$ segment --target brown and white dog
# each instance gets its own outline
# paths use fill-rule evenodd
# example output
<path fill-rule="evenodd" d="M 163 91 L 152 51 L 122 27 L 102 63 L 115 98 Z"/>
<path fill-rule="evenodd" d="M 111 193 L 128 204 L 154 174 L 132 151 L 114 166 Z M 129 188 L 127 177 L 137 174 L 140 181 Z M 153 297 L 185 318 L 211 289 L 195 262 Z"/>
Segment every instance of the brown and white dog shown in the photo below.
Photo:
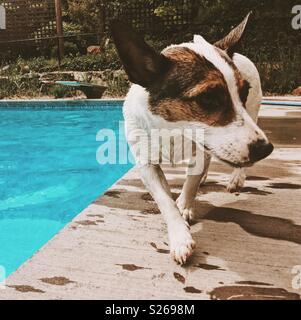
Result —
<path fill-rule="evenodd" d="M 246 177 L 245 168 L 270 155 L 273 150 L 273 146 L 256 123 L 262 95 L 260 77 L 254 64 L 247 58 L 234 52 L 244 32 L 249 16 L 249 14 L 238 27 L 232 30 L 228 36 L 213 45 L 209 44 L 202 36 L 196 35 L 192 42 L 169 46 L 160 54 L 154 50 L 131 28 L 119 21 L 112 21 L 112 34 L 120 57 L 131 82 L 134 83 L 127 96 L 124 106 L 124 113 L 127 138 L 137 162 L 141 169 L 142 180 L 152 195 L 165 219 L 168 228 L 170 251 L 174 259 L 180 264 L 184 264 L 192 253 L 195 244 L 190 232 L 188 222 L 193 219 L 195 198 L 200 184 L 205 181 L 210 161 L 212 155 L 235 168 L 228 187 L 232 192 L 242 187 Z M 135 150 L 137 134 L 148 136 L 152 129 L 178 129 L 199 128 L 203 130 L 205 137 L 204 141 L 194 141 L 203 156 L 201 167 L 188 170 L 187 177 L 181 194 L 175 203 L 169 187 L 160 165 L 140 156 L 142 153 Z M 192 158 L 191 163 L 196 161 Z"/>

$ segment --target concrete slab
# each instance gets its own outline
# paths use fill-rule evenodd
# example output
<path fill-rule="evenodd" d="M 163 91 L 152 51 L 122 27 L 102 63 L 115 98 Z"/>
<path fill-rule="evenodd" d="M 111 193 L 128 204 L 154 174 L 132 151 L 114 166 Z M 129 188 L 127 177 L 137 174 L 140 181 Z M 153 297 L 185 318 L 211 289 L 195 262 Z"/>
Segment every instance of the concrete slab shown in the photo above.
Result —
<path fill-rule="evenodd" d="M 272 156 L 249 170 L 249 177 L 244 188 L 240 194 L 228 194 L 225 189 L 231 169 L 217 162 L 212 163 L 207 183 L 200 188 L 197 199 L 198 217 L 196 222 L 192 227 L 192 233 L 197 245 L 194 256 L 185 267 L 178 266 L 170 259 L 167 242 L 166 226 L 156 206 L 140 181 L 138 171 L 134 169 L 127 174 L 102 197 L 92 204 L 35 255 L 8 278 L 5 289 L 0 291 L 0 299 L 263 299 L 300 299 L 301 290 L 292 289 L 293 276 L 292 271 L 293 267 L 301 264 L 301 152 L 300 141 L 294 145 L 289 138 L 282 141 L 274 122 L 270 135 L 281 141 L 276 143 L 277 147 Z M 181 167 L 166 167 L 165 171 L 175 197 L 179 194 L 183 183 L 185 170 Z M 293 125 L 283 119 L 282 126 L 285 134 Z"/>

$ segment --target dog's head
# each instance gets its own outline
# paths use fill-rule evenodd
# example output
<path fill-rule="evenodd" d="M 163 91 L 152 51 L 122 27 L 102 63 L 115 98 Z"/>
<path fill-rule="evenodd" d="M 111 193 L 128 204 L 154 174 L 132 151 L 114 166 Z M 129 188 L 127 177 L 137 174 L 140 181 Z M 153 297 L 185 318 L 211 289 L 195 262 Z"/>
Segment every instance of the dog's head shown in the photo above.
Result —
<path fill-rule="evenodd" d="M 214 45 L 209 44 L 202 36 L 195 36 L 193 42 L 168 47 L 162 53 L 158 53 L 147 44 L 141 36 L 130 27 L 118 21 L 113 21 L 111 26 L 113 38 L 119 54 L 130 81 L 145 88 L 149 94 L 149 108 L 152 114 L 161 118 L 170 123 L 175 123 L 183 128 L 201 128 L 205 130 L 205 148 L 213 153 L 217 157 L 233 166 L 241 167 L 250 165 L 268 156 L 273 150 L 273 146 L 268 141 L 265 135 L 246 112 L 246 105 L 250 89 L 250 85 L 242 75 L 232 60 L 234 51 L 242 36 L 248 20 L 249 14 L 240 25 L 231 31 L 229 35 Z"/>

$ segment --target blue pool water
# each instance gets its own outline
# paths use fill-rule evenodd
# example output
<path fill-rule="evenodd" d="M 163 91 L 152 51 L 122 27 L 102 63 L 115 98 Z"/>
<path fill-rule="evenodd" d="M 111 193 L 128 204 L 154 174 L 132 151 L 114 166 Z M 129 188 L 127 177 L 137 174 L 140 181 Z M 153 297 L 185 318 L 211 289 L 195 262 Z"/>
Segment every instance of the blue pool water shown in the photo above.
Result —
<path fill-rule="evenodd" d="M 35 107 L 27 106 L 0 107 L 0 256 L 0 265 L 6 269 L 6 276 L 13 272 L 39 249 L 70 221 L 130 169 L 132 165 L 99 165 L 96 160 L 96 152 L 101 143 L 96 141 L 97 132 L 103 128 L 109 128 L 114 130 L 118 136 L 119 123 L 122 119 L 121 105 L 104 104 L 99 102 L 98 105 L 90 105 L 85 107 L 79 104 L 61 106 L 57 107 L 55 103 Z M 120 139 L 125 139 L 122 133 Z"/>

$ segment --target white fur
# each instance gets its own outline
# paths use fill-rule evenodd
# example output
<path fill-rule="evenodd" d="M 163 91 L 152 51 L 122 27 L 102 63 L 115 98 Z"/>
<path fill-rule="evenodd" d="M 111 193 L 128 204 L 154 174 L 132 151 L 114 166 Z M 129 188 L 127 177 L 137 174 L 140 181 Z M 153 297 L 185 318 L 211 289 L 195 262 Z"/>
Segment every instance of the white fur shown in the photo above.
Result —
<path fill-rule="evenodd" d="M 261 139 L 267 140 L 264 134 L 255 123 L 259 108 L 262 95 L 260 81 L 257 69 L 251 61 L 242 55 L 235 54 L 233 60 L 245 79 L 250 83 L 251 88 L 247 103 L 247 113 L 241 104 L 233 70 L 209 43 L 200 36 L 195 36 L 194 42 L 181 44 L 180 47 L 186 47 L 203 56 L 215 65 L 222 73 L 227 83 L 236 114 L 235 120 L 230 124 L 224 127 L 211 127 L 203 123 L 182 121 L 176 122 L 169 122 L 159 116 L 152 114 L 149 109 L 148 103 L 149 93 L 139 85 L 133 85 L 128 93 L 124 106 L 124 113 L 127 138 L 137 162 L 141 169 L 142 179 L 157 203 L 167 223 L 170 243 L 171 254 L 178 263 L 183 264 L 192 253 L 194 244 L 187 226 L 181 217 L 181 213 L 187 221 L 193 219 L 194 207 L 194 199 L 200 182 L 205 180 L 210 161 L 210 155 L 205 154 L 203 166 L 197 173 L 188 171 L 188 176 L 182 192 L 176 204 L 173 200 L 167 182 L 161 169 L 158 165 L 151 163 L 149 156 L 142 156 L 138 149 L 149 148 L 148 138 L 152 129 L 159 129 L 163 128 L 170 129 L 200 128 L 206 131 L 206 145 L 214 155 L 221 159 L 235 163 L 242 163 L 249 155 L 248 144 Z M 244 170 L 236 170 L 230 185 L 231 190 L 244 182 Z M 137 138 L 144 141 L 142 145 L 137 142 Z M 197 144 L 203 141 L 196 141 Z"/>
<path fill-rule="evenodd" d="M 261 91 L 260 79 L 256 68 L 252 62 L 244 56 L 237 54 L 234 55 L 234 62 L 242 74 L 251 85 L 250 94 L 247 103 L 248 114 L 244 108 L 240 100 L 233 70 L 223 58 L 218 53 L 210 43 L 206 42 L 201 36 L 195 36 L 195 42 L 168 47 L 170 48 L 179 46 L 188 48 L 203 56 L 215 65 L 222 73 L 227 83 L 236 113 L 236 120 L 224 127 L 215 127 L 209 126 L 203 123 L 194 123 L 185 121 L 175 122 L 169 122 L 162 118 L 151 113 L 148 107 L 148 92 L 143 88 L 137 85 L 133 85 L 126 99 L 124 110 L 127 134 L 134 134 L 139 129 L 145 130 L 146 135 L 150 134 L 151 130 L 164 128 L 171 129 L 199 128 L 205 130 L 207 138 L 205 142 L 208 148 L 212 151 L 214 155 L 223 160 L 239 164 L 244 162 L 244 159 L 248 157 L 249 153 L 248 145 L 260 139 L 268 141 L 262 130 L 256 125 L 254 121 L 257 116 L 262 94 Z M 137 159 L 138 163 L 145 164 L 145 159 Z M 202 141 L 195 141 L 202 144 Z M 133 150 L 134 154 L 138 153 Z"/>

